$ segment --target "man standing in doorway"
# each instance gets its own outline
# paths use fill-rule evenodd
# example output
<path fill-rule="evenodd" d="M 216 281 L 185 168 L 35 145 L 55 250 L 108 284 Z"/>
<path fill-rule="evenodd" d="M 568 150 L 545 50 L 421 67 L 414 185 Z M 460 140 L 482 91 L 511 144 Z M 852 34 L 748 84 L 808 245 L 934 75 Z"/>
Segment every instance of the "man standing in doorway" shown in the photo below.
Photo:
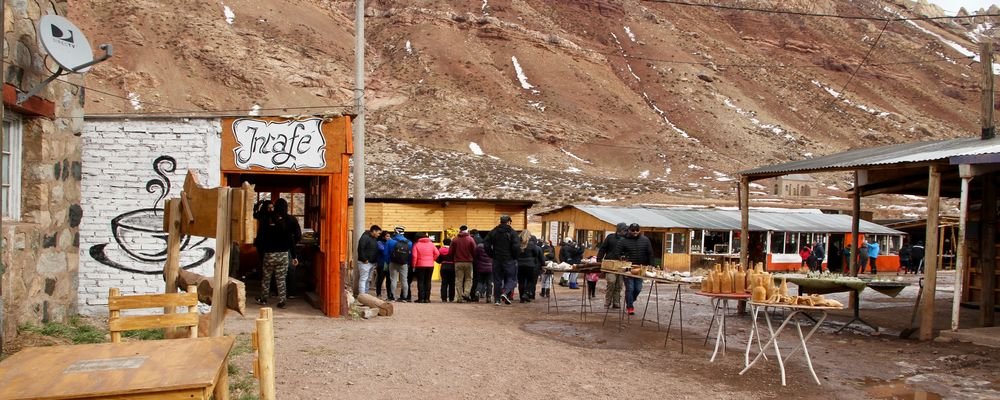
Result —
<path fill-rule="evenodd" d="M 372 271 L 378 258 L 378 243 L 377 239 L 382 230 L 378 225 L 372 225 L 368 231 L 361 235 L 358 245 L 357 251 L 358 273 L 358 295 L 367 293 L 368 289 L 368 282 L 371 276 Z"/>
<path fill-rule="evenodd" d="M 873 236 L 869 241 L 868 248 L 868 260 L 870 268 L 872 274 L 877 274 L 877 268 L 876 264 L 878 256 L 881 248 Z"/>
<path fill-rule="evenodd" d="M 616 232 L 607 235 L 598 248 L 597 259 L 600 262 L 607 258 L 616 247 L 618 242 L 627 235 L 628 228 L 628 224 L 623 222 L 616 225 Z M 613 307 L 615 309 L 620 309 L 620 302 L 622 286 L 622 280 L 619 275 L 607 273 L 606 276 L 607 285 L 605 303 L 605 308 Z"/>
<path fill-rule="evenodd" d="M 476 247 L 476 243 L 470 234 L 466 225 L 461 225 L 459 234 L 451 241 L 450 254 L 453 255 L 455 264 L 455 286 L 458 293 L 458 303 L 470 301 L 472 293 L 473 275 L 473 261 Z"/>
<path fill-rule="evenodd" d="M 490 232 L 484 240 L 485 251 L 493 258 L 494 301 L 496 306 L 502 303 L 511 305 L 510 297 L 517 282 L 517 259 L 520 254 L 520 239 L 515 231 L 511 226 L 512 218 L 507 215 L 501 215 L 499 224 Z"/>

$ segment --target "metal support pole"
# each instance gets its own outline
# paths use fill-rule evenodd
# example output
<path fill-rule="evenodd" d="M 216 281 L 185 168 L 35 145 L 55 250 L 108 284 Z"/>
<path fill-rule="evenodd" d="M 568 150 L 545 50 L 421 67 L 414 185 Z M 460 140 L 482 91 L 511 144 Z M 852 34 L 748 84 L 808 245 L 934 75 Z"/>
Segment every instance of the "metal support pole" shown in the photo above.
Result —
<path fill-rule="evenodd" d="M 355 111 L 356 115 L 353 125 L 353 178 L 354 182 L 353 203 L 354 224 L 353 228 L 355 240 L 361 237 L 365 230 L 365 202 L 366 198 L 365 181 L 365 105 L 364 101 L 365 87 L 365 47 L 364 26 L 365 6 L 364 0 L 356 0 L 355 36 L 356 40 L 355 55 Z M 349 254 L 354 254 L 357 243 L 353 241 L 349 243 Z M 352 286 L 355 279 L 351 278 Z M 337 287 L 338 291 L 343 289 Z"/>

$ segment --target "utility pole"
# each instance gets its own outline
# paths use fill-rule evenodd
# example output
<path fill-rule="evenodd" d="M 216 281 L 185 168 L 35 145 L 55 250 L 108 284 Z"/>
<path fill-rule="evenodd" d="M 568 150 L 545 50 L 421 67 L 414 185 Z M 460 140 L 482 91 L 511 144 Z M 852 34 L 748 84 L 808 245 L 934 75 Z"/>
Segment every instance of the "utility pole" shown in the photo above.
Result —
<path fill-rule="evenodd" d="M 983 188 L 980 207 L 979 262 L 982 274 L 981 279 L 980 324 L 984 327 L 994 326 L 994 306 L 996 266 L 996 248 L 997 196 L 996 180 L 997 172 L 988 172 L 982 179 Z M 980 60 L 982 67 L 982 140 L 989 140 L 995 138 L 994 108 L 993 43 L 985 38 L 980 45 Z M 963 277 L 956 276 L 956 282 Z"/>
<path fill-rule="evenodd" d="M 364 28 L 365 6 L 364 0 L 356 0 L 355 34 L 356 38 L 355 57 L 355 110 L 356 116 L 353 125 L 353 168 L 354 190 L 353 194 L 354 234 L 348 236 L 354 239 L 350 241 L 348 254 L 355 254 L 357 242 L 365 230 L 365 200 L 366 196 L 365 183 L 365 109 L 364 105 L 365 83 L 365 43 Z M 355 287 L 353 278 L 350 286 Z"/>

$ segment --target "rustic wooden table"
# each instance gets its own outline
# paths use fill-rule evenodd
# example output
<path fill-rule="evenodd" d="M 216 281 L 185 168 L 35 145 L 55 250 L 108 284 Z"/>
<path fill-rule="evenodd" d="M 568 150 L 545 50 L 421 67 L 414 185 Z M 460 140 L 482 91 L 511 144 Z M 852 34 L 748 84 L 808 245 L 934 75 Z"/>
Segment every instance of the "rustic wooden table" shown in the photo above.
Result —
<path fill-rule="evenodd" d="M 105 398 L 128 399 L 209 399 L 216 384 L 225 384 L 228 378 L 226 361 L 235 338 L 218 337 L 159 340 L 27 348 L 0 362 L 0 399 L 88 399 Z"/>

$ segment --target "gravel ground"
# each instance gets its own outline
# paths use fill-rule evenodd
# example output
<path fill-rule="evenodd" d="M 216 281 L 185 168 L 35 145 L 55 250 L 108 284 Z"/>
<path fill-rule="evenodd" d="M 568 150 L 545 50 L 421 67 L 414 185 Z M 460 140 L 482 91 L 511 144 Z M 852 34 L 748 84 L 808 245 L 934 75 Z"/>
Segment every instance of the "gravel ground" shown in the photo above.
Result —
<path fill-rule="evenodd" d="M 661 286 L 659 293 L 662 329 L 657 328 L 654 301 L 641 324 L 647 285 L 637 306 L 639 316 L 620 324 L 614 313 L 603 324 L 602 288 L 592 312 L 584 321 L 579 313 L 580 292 L 557 287 L 562 313 L 547 312 L 545 298 L 532 303 L 508 305 L 439 303 L 434 295 L 431 304 L 396 303 L 395 315 L 368 320 L 328 319 L 301 300 L 292 300 L 286 310 L 275 310 L 277 389 L 281 399 L 352 398 L 396 399 L 401 398 L 659 398 L 867 398 L 1000 398 L 1000 382 L 995 374 L 1000 362 L 992 349 L 962 343 L 926 342 L 898 339 L 898 331 L 909 325 L 915 287 L 892 299 L 867 290 L 862 301 L 862 316 L 883 328 L 878 335 L 868 328 L 849 328 L 839 335 L 833 332 L 851 317 L 849 311 L 835 312 L 810 341 L 810 353 L 822 386 L 813 383 L 800 352 L 787 362 L 788 386 L 781 387 L 777 362 L 762 362 L 740 377 L 750 318 L 731 313 L 727 323 L 730 340 L 727 354 L 709 363 L 714 338 L 703 344 L 712 313 L 707 299 L 684 287 L 684 350 L 682 354 L 676 319 L 670 340 L 663 346 L 674 286 Z M 251 331 L 252 318 L 228 317 L 226 334 L 239 334 Z M 939 328 L 948 326 L 950 292 L 938 292 Z M 789 350 L 794 337 L 782 335 L 782 349 Z M 249 368 L 249 355 L 234 359 L 244 369 Z M 974 321 L 976 311 L 966 310 L 962 317 Z M 940 286 L 947 288 L 949 275 L 944 272 Z M 255 305 L 247 315 L 256 315 Z"/>

